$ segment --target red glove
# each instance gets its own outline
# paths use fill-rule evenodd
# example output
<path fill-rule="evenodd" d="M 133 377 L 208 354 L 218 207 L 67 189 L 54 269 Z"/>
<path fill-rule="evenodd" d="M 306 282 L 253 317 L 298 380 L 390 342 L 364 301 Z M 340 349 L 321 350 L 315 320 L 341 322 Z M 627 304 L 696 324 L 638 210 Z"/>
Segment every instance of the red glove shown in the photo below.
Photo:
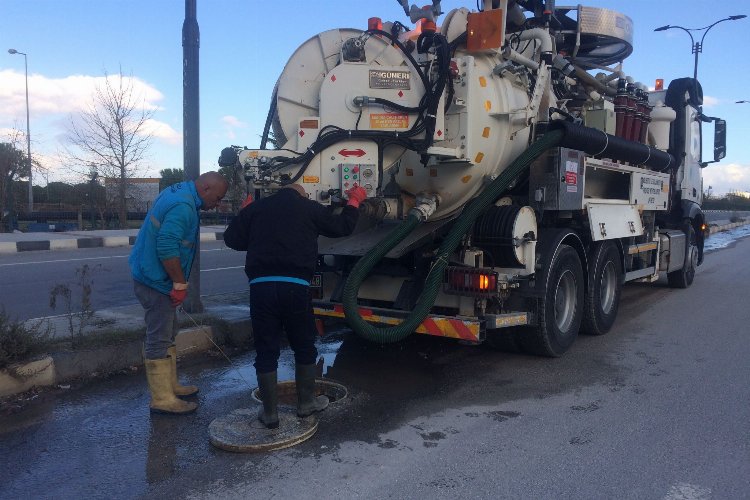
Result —
<path fill-rule="evenodd" d="M 367 198 L 367 194 L 365 189 L 355 183 L 352 188 L 344 192 L 348 197 L 348 201 L 347 205 L 358 208 L 361 202 Z"/>
<path fill-rule="evenodd" d="M 181 285 L 180 289 L 174 288 L 171 290 L 169 295 L 172 302 L 172 306 L 176 308 L 183 303 L 187 296 L 187 284 L 176 284 L 174 285 Z"/>
<path fill-rule="evenodd" d="M 241 210 L 253 202 L 253 198 L 251 194 L 249 194 L 242 204 L 241 203 L 240 210 Z"/>

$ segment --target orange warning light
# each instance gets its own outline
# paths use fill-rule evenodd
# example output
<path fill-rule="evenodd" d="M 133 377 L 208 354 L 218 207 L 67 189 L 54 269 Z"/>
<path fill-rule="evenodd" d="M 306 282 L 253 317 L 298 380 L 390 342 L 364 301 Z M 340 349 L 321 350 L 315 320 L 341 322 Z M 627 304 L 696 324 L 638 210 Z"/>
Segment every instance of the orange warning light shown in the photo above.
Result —
<path fill-rule="evenodd" d="M 663 90 L 664 79 L 656 79 L 655 84 L 655 90 Z"/>
<path fill-rule="evenodd" d="M 489 288 L 489 276 L 485 275 L 480 275 L 479 278 L 479 289 L 482 290 L 488 290 Z"/>
<path fill-rule="evenodd" d="M 368 30 L 382 30 L 382 26 L 383 27 L 381 18 L 377 17 L 372 17 L 368 19 Z"/>
<path fill-rule="evenodd" d="M 503 12 L 500 8 L 477 13 L 469 13 L 467 20 L 467 31 L 468 35 L 466 45 L 469 52 L 500 48 L 502 44 L 503 32 Z"/>

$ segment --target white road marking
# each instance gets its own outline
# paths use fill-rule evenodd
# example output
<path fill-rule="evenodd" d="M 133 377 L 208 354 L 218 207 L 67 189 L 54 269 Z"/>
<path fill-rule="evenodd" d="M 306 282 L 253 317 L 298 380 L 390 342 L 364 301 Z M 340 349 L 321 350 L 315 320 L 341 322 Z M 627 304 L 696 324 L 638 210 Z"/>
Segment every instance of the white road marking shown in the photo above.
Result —
<path fill-rule="evenodd" d="M 244 269 L 244 265 L 242 266 L 238 266 L 228 267 L 209 269 L 201 269 L 201 272 L 220 271 L 225 270 L 240 269 Z"/>
<path fill-rule="evenodd" d="M 49 263 L 59 263 L 79 261 L 92 260 L 112 259 L 119 258 L 125 258 L 129 257 L 129 253 L 125 255 L 107 256 L 96 257 L 78 258 L 68 259 L 48 260 L 42 261 L 20 262 L 16 263 L 0 264 L 0 267 L 6 267 L 24 265 L 29 265 Z M 201 253 L 208 252 L 218 251 L 222 251 L 226 249 L 220 248 L 215 249 L 211 249 L 201 250 Z"/>
<path fill-rule="evenodd" d="M 712 489 L 688 483 L 679 483 L 672 486 L 665 497 L 664 495 L 663 500 L 707 500 L 711 498 L 712 494 Z"/>

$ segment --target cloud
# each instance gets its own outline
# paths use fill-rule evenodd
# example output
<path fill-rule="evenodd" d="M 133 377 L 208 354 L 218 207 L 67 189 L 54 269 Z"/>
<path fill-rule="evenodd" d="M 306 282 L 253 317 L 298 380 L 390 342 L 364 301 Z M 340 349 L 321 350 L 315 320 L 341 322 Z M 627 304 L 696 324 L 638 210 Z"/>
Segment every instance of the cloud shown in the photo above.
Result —
<path fill-rule="evenodd" d="M 153 119 L 149 119 L 144 123 L 143 128 L 144 132 L 149 133 L 155 138 L 160 139 L 169 144 L 175 145 L 180 143 L 182 140 L 182 135 L 167 124 Z"/>
<path fill-rule="evenodd" d="M 28 80 L 30 109 L 32 128 L 32 142 L 39 139 L 40 131 L 60 143 L 66 142 L 66 129 L 71 119 L 76 120 L 78 113 L 90 107 L 97 88 L 103 88 L 107 82 L 116 88 L 120 85 L 119 73 L 105 76 L 73 75 L 60 78 L 53 78 L 38 74 L 30 74 Z M 0 131 L 6 137 L 12 129 L 25 129 L 26 115 L 26 90 L 25 73 L 7 69 L 0 71 L 0 127 Z M 134 106 L 137 112 L 141 110 L 157 113 L 165 108 L 159 105 L 164 99 L 164 95 L 155 87 L 136 77 L 124 75 L 122 83 L 124 88 L 131 87 Z M 154 117 L 146 122 L 144 130 L 152 135 L 155 139 L 168 145 L 178 145 L 182 139 L 181 133 L 176 131 L 169 125 Z M 51 150 L 56 146 L 48 143 L 44 149 Z M 39 128 L 39 122 L 45 124 Z M 34 128 L 37 123 L 36 135 Z"/>
<path fill-rule="evenodd" d="M 91 103 L 96 88 L 105 86 L 105 76 L 72 75 L 62 78 L 52 78 L 33 73 L 29 78 L 29 102 L 31 114 L 35 116 L 77 112 L 87 108 Z M 12 70 L 1 70 L 0 79 L 4 83 L 0 89 L 0 108 L 5 111 L 5 115 L 18 119 L 25 118 L 26 103 L 25 98 L 25 74 Z M 156 111 L 161 109 L 158 104 L 164 97 L 157 89 L 136 77 L 123 76 L 123 86 L 131 86 L 136 108 Z M 112 85 L 118 85 L 119 74 L 107 76 Z"/>
<path fill-rule="evenodd" d="M 711 185 L 712 191 L 715 195 L 719 195 L 727 193 L 731 191 L 750 191 L 750 164 L 745 165 L 732 163 L 727 165 L 715 166 L 710 165 L 703 170 L 703 181 L 704 191 Z"/>
<path fill-rule="evenodd" d="M 236 117 L 231 115 L 225 115 L 220 120 L 224 126 L 226 137 L 229 139 L 236 139 L 236 134 L 235 129 L 240 128 L 246 128 L 248 127 L 247 123 L 243 122 Z"/>
<path fill-rule="evenodd" d="M 232 127 L 241 128 L 245 128 L 248 126 L 247 123 L 241 121 L 237 118 L 230 115 L 228 115 L 221 118 L 222 123 L 228 126 Z"/>
<path fill-rule="evenodd" d="M 721 102 L 720 101 L 719 99 L 712 96 L 703 95 L 703 106 L 709 108 L 717 105 Z"/>

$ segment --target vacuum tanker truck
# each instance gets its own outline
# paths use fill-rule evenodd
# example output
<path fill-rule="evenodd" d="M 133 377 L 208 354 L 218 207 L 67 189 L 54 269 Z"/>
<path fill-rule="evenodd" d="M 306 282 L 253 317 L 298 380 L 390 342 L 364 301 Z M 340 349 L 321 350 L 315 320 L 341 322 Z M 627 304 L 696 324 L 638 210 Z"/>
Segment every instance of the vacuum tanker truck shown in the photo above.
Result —
<path fill-rule="evenodd" d="M 633 51 L 633 23 L 628 16 L 606 9 L 580 6 L 557 8 L 551 0 L 486 0 L 475 10 L 460 8 L 442 14 L 439 0 L 424 8 L 401 1 L 408 22 L 387 22 L 372 16 L 362 28 L 332 29 L 311 37 L 293 53 L 275 85 L 260 149 L 230 147 L 221 152 L 220 165 L 240 167 L 255 197 L 265 197 L 292 182 L 302 185 L 310 198 L 337 210 L 344 204 L 345 191 L 357 183 L 368 191 L 356 229 L 350 237 L 319 240 L 319 269 L 311 288 L 316 317 L 345 319 L 355 333 L 376 342 L 396 342 L 414 333 L 451 337 L 471 343 L 512 341 L 529 353 L 558 357 L 570 347 L 580 331 L 598 336 L 609 331 L 615 322 L 624 282 L 655 282 L 665 273 L 670 287 L 689 288 L 702 260 L 706 223 L 702 211 L 702 168 L 724 157 L 726 122 L 702 113 L 702 86 L 693 78 L 681 78 L 649 88 L 626 73 L 623 62 Z M 713 153 L 707 160 L 701 134 L 713 124 Z"/>

